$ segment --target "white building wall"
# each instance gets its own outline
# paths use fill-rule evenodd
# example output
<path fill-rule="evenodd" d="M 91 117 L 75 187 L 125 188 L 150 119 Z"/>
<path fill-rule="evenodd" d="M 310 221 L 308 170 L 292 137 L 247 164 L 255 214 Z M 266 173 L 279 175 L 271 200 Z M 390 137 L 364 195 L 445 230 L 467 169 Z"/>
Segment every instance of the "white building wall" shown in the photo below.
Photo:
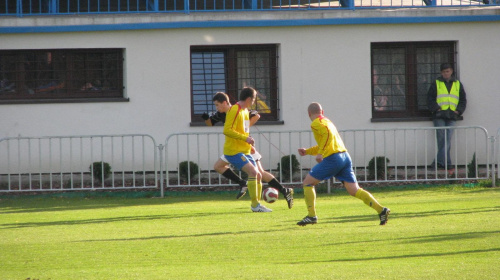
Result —
<path fill-rule="evenodd" d="M 500 22 L 467 22 L 462 23 L 443 23 L 315 26 L 281 27 L 207 28 L 119 31 L 52 33 L 0 34 L 0 49 L 103 48 L 125 48 L 125 92 L 130 101 L 113 103 L 79 103 L 4 105 L 0 106 L 0 137 L 63 135 L 122 134 L 134 133 L 150 134 L 160 145 L 169 134 L 182 132 L 219 131 L 221 127 L 190 127 L 190 45 L 279 43 L 281 118 L 285 125 L 259 126 L 261 131 L 309 130 L 309 121 L 306 111 L 307 105 L 314 101 L 322 103 L 326 115 L 341 129 L 354 129 L 398 127 L 431 127 L 431 121 L 371 123 L 371 107 L 370 42 L 420 41 L 438 41 L 449 40 L 458 41 L 459 74 L 467 92 L 468 104 L 463 120 L 457 123 L 462 126 L 476 125 L 484 126 L 493 136 L 500 126 L 500 51 Z"/>

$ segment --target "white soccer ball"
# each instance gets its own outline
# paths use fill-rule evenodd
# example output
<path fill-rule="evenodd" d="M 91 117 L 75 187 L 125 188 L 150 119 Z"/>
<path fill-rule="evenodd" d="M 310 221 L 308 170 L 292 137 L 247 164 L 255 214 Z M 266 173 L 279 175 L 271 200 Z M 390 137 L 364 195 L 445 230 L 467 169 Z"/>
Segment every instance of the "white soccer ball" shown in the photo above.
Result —
<path fill-rule="evenodd" d="M 278 200 L 279 193 L 277 189 L 270 187 L 265 189 L 264 189 L 262 194 L 263 198 L 263 200 L 267 202 L 268 203 L 273 203 L 277 200 Z"/>

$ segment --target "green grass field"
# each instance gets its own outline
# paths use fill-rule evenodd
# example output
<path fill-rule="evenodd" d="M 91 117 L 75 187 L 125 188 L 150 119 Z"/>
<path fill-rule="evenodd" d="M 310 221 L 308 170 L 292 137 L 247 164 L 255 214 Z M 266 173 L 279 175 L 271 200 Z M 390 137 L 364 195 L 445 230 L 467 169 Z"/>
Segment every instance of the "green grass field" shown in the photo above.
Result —
<path fill-rule="evenodd" d="M 307 214 L 302 194 L 296 194 L 295 207 L 289 211 L 283 198 L 271 206 L 273 213 L 250 213 L 248 194 L 243 201 L 234 199 L 235 193 L 199 193 L 156 198 L 98 197 L 25 197 L 0 199 L 0 279 L 249 279 L 498 279 L 500 272 L 500 188 L 444 187 L 413 187 L 370 190 L 380 202 L 393 210 L 387 226 L 379 226 L 377 213 L 357 199 L 347 195 L 345 191 L 335 191 L 332 195 L 320 194 L 317 203 L 319 223 L 300 228 L 294 224 Z"/>

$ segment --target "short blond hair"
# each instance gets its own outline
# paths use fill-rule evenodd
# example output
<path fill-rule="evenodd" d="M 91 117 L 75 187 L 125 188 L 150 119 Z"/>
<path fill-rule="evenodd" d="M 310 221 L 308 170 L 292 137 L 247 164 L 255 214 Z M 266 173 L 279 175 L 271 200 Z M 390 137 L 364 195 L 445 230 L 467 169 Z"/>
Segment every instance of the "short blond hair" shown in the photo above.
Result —
<path fill-rule="evenodd" d="M 320 104 L 316 102 L 312 102 L 308 107 L 308 113 L 313 114 L 321 114 L 322 110 L 321 104 Z"/>

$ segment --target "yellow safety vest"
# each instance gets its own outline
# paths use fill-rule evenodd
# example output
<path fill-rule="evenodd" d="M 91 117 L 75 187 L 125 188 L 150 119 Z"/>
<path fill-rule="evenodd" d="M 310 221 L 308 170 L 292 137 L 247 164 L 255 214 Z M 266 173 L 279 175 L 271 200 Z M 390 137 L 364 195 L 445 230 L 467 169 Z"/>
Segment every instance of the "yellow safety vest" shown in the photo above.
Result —
<path fill-rule="evenodd" d="M 449 93 L 445 83 L 439 80 L 436 80 L 437 92 L 437 104 L 440 106 L 441 110 L 446 110 L 450 109 L 453 111 L 455 111 L 459 101 L 460 82 L 457 80 L 453 82 L 450 92 Z"/>

